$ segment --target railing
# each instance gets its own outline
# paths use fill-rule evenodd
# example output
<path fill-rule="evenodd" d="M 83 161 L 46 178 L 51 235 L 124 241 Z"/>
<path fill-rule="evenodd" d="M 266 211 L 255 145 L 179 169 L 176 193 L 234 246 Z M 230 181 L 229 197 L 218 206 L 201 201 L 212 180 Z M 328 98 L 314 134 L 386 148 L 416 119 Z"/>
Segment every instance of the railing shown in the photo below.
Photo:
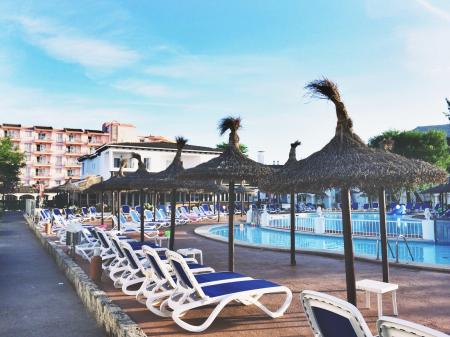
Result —
<path fill-rule="evenodd" d="M 287 215 L 271 215 L 269 221 L 269 225 L 268 227 L 280 229 L 290 229 L 290 217 Z M 296 231 L 314 232 L 314 217 L 303 217 L 296 215 L 295 228 Z"/>
<path fill-rule="evenodd" d="M 297 231 L 310 232 L 316 232 L 320 234 L 334 234 L 341 235 L 343 231 L 342 218 L 326 217 L 321 218 L 317 216 L 304 216 L 296 214 L 295 228 Z M 406 220 L 389 220 L 386 222 L 387 230 L 387 236 L 396 238 L 400 236 L 407 238 L 412 238 L 423 239 L 423 234 L 422 221 Z M 378 237 L 380 234 L 380 225 L 379 220 L 365 219 L 352 219 L 352 233 L 354 236 L 373 237 Z M 290 227 L 290 216 L 287 214 L 270 214 L 268 222 L 264 226 L 272 228 L 288 230 Z M 320 225 L 322 222 L 322 228 Z"/>
<path fill-rule="evenodd" d="M 423 238 L 422 225 L 421 221 L 403 220 L 398 219 L 397 221 L 390 220 L 386 221 L 387 232 L 387 236 L 392 237 L 397 237 L 401 235 L 408 238 Z M 380 235 L 379 225 L 380 226 L 379 220 L 352 219 L 352 234 L 356 236 L 366 236 L 371 237 Z M 325 232 L 331 234 L 342 234 L 343 231 L 342 226 L 342 219 L 330 218 L 325 218 Z"/>

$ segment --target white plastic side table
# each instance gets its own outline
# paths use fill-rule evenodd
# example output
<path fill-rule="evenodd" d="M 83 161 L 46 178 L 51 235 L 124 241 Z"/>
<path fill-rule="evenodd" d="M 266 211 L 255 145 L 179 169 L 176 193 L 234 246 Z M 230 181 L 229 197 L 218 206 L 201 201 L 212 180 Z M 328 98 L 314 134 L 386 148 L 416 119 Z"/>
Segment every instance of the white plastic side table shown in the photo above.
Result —
<path fill-rule="evenodd" d="M 178 249 L 177 252 L 182 255 L 188 257 L 197 258 L 198 255 L 198 257 L 197 262 L 198 260 L 200 264 L 203 264 L 203 257 L 202 252 L 200 249 L 192 248 L 185 248 L 183 249 Z"/>
<path fill-rule="evenodd" d="M 378 317 L 381 317 L 383 315 L 382 300 L 382 294 L 392 292 L 392 299 L 393 309 L 394 315 L 398 316 L 397 300 L 396 296 L 396 292 L 398 289 L 398 284 L 388 283 L 368 279 L 364 279 L 356 282 L 356 287 L 358 290 L 362 290 L 366 292 L 366 307 L 370 309 L 370 293 L 374 293 L 377 294 L 378 313 Z"/>

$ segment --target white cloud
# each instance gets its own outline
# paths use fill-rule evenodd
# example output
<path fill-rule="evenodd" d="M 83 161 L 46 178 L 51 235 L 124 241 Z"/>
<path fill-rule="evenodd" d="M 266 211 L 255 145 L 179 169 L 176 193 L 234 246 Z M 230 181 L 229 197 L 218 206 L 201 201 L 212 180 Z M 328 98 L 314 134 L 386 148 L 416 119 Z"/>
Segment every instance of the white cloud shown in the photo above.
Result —
<path fill-rule="evenodd" d="M 138 53 L 126 47 L 100 39 L 87 36 L 74 31 L 69 28 L 51 22 L 47 20 L 33 18 L 21 16 L 12 18 L 24 31 L 29 42 L 41 48 L 52 57 L 66 62 L 79 64 L 87 68 L 110 69 L 118 68 L 126 66 L 135 62 L 140 58 Z"/>
<path fill-rule="evenodd" d="M 450 22 L 450 13 L 434 5 L 431 1 L 427 0 L 415 0 L 421 7 L 433 15 L 442 19 L 448 22 Z"/>
<path fill-rule="evenodd" d="M 120 80 L 113 84 L 113 87 L 117 89 L 129 92 L 133 94 L 142 96 L 150 98 L 185 98 L 191 95 L 186 91 L 179 90 L 170 86 L 158 83 L 143 80 L 135 79 Z"/>

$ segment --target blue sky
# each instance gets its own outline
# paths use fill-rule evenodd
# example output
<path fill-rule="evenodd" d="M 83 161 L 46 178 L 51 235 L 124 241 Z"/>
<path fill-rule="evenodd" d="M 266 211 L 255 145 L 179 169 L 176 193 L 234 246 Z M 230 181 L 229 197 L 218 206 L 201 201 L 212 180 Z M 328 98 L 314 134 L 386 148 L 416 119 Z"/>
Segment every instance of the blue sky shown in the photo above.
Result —
<path fill-rule="evenodd" d="M 227 138 L 219 138 L 216 128 L 219 118 L 236 114 L 243 118 L 241 141 L 249 146 L 253 158 L 258 150 L 266 150 L 266 162 L 286 161 L 290 143 L 298 138 L 302 143 L 298 153 L 301 158 L 321 148 L 333 134 L 336 120 L 333 107 L 329 103 L 310 99 L 302 88 L 309 81 L 325 75 L 337 82 L 354 122 L 356 132 L 366 139 L 386 129 L 411 129 L 418 125 L 441 124 L 447 121 L 441 112 L 446 110 L 444 98 L 450 94 L 450 0 L 404 0 L 232 1 L 183 0 L 135 1 L 2 1 L 0 7 L 0 122 L 91 128 L 99 128 L 102 122 L 113 119 L 136 124 L 141 134 L 184 135 L 194 144 L 213 145 Z"/>

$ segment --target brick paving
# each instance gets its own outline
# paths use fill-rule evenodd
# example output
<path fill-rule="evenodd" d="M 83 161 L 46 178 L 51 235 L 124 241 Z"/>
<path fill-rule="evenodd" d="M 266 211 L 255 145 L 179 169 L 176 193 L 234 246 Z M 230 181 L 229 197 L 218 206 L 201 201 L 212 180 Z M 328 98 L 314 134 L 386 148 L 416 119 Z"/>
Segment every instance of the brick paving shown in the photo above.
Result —
<path fill-rule="evenodd" d="M 263 278 L 275 281 L 290 288 L 294 294 L 293 302 L 284 316 L 277 319 L 271 319 L 253 306 L 233 305 L 225 308 L 210 328 L 201 335 L 208 336 L 312 336 L 307 322 L 299 301 L 299 295 L 302 290 L 307 289 L 325 292 L 346 299 L 345 287 L 344 264 L 342 259 L 297 253 L 297 266 L 290 266 L 288 253 L 241 247 L 236 246 L 236 271 L 258 278 Z M 398 293 L 399 317 L 450 333 L 450 289 L 449 284 L 450 274 L 435 272 L 414 270 L 400 267 L 391 267 L 391 280 L 400 286 Z M 182 336 L 193 335 L 182 330 L 170 319 L 163 319 L 152 314 L 132 297 L 124 295 L 120 290 L 114 288 L 109 280 L 104 276 L 101 286 L 118 305 L 136 322 L 141 326 L 148 336 Z M 227 244 L 196 236 L 193 231 L 199 225 L 188 225 L 177 228 L 176 248 L 196 247 L 202 250 L 204 255 L 204 263 L 213 267 L 218 271 L 227 269 Z M 381 279 L 381 268 L 380 264 L 357 261 L 356 265 L 357 279 L 369 278 L 374 279 Z M 376 304 L 376 297 L 372 296 L 372 309 L 364 309 L 364 293 L 358 292 L 358 306 L 375 335 L 375 323 L 377 319 Z M 199 323 L 207 316 L 211 309 L 194 310 L 185 317 Z M 392 314 L 391 298 L 389 294 L 384 297 L 384 314 L 388 315 Z M 279 304 L 281 296 L 270 296 L 262 301 L 271 305 Z M 83 267 L 87 269 L 87 265 L 77 259 Z"/>

